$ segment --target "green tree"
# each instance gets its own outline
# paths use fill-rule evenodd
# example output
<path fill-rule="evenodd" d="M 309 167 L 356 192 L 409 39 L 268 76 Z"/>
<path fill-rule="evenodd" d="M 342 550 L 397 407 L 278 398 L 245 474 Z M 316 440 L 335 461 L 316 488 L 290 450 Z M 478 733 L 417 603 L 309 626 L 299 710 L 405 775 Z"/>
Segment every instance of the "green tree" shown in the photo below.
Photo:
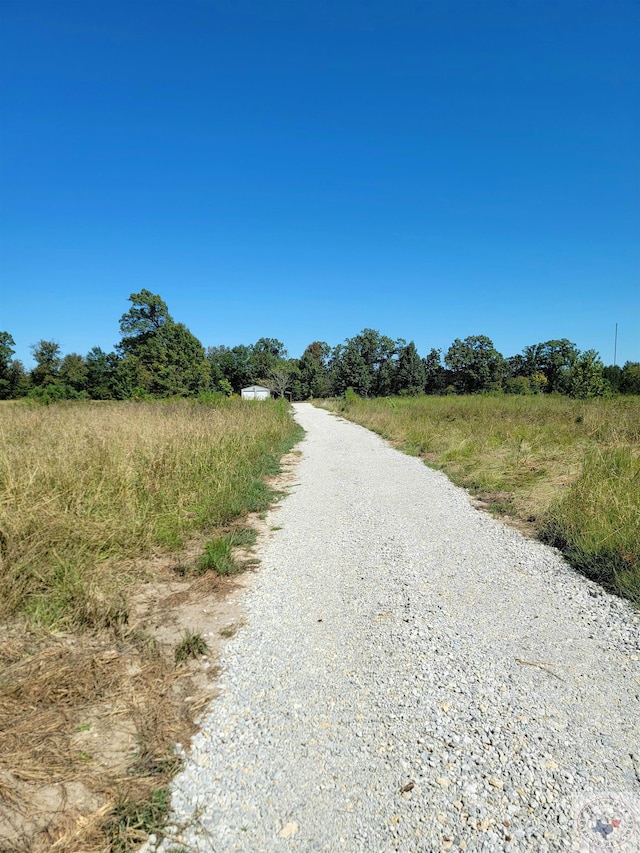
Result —
<path fill-rule="evenodd" d="M 626 394 L 640 395 L 640 362 L 633 362 L 627 361 L 622 368 L 620 386 L 621 393 Z"/>
<path fill-rule="evenodd" d="M 86 383 L 87 390 L 92 399 L 102 400 L 120 398 L 118 375 L 120 359 L 115 352 L 106 353 L 99 347 L 93 347 L 86 357 L 87 376 Z"/>
<path fill-rule="evenodd" d="M 11 373 L 12 357 L 14 354 L 15 341 L 9 333 L 5 331 L 0 331 L 0 399 L 8 399 L 11 395 Z"/>
<path fill-rule="evenodd" d="M 153 375 L 151 389 L 152 393 L 163 395 L 179 395 L 183 396 L 196 395 L 209 387 L 210 371 L 204 348 L 199 340 L 188 330 L 184 324 L 171 322 L 164 325 L 153 337 L 148 350 L 144 352 L 142 360 L 144 365 L 149 367 Z"/>
<path fill-rule="evenodd" d="M 342 394 L 349 388 L 361 396 L 367 396 L 371 389 L 373 379 L 371 371 L 364 359 L 356 342 L 352 339 L 344 346 L 340 345 L 334 349 L 332 370 L 333 376 L 333 393 Z"/>
<path fill-rule="evenodd" d="M 306 348 L 299 362 L 299 382 L 296 395 L 298 399 L 320 398 L 329 395 L 329 374 L 328 361 L 331 350 L 327 343 L 315 341 Z"/>
<path fill-rule="evenodd" d="M 404 341 L 395 342 L 387 336 L 381 334 L 376 330 L 367 328 L 350 340 L 358 351 L 366 367 L 369 376 L 367 393 L 373 396 L 385 396 L 392 393 L 394 381 L 395 367 L 394 358 L 397 354 L 398 345 L 404 345 Z"/>
<path fill-rule="evenodd" d="M 441 349 L 432 348 L 427 356 L 423 359 L 423 363 L 425 371 L 425 392 L 428 394 L 442 394 L 445 390 L 448 383 L 445 369 L 441 363 Z"/>
<path fill-rule="evenodd" d="M 128 339 L 139 339 L 143 336 L 156 333 L 166 324 L 172 322 L 167 306 L 160 296 L 144 289 L 138 293 L 131 294 L 129 300 L 133 306 L 120 319 L 120 330 L 123 337 L 122 345 L 126 348 Z"/>
<path fill-rule="evenodd" d="M 31 376 L 26 370 L 22 362 L 15 359 L 10 363 L 8 372 L 9 390 L 8 396 L 12 399 L 21 398 L 27 396 L 32 387 Z"/>
<path fill-rule="evenodd" d="M 263 337 L 250 347 L 251 353 L 251 363 L 252 367 L 251 372 L 256 379 L 264 379 L 268 378 L 272 370 L 277 369 L 287 358 L 287 352 L 283 343 L 274 338 L 265 338 Z"/>
<path fill-rule="evenodd" d="M 620 392 L 620 388 L 622 379 L 622 368 L 618 365 L 608 365 L 603 368 L 603 377 L 608 384 L 612 392 L 616 394 Z"/>
<path fill-rule="evenodd" d="M 419 355 L 414 342 L 411 342 L 400 349 L 395 379 L 395 387 L 396 393 L 402 393 L 411 395 L 415 395 L 424 393 L 426 382 L 426 374 L 424 364 Z"/>
<path fill-rule="evenodd" d="M 254 363 L 252 359 L 252 351 L 250 347 L 245 345 L 240 344 L 233 347 L 230 351 L 230 358 L 226 362 L 228 372 L 226 377 L 231 384 L 235 393 L 240 393 L 241 389 L 255 383 L 257 377 L 254 372 Z"/>
<path fill-rule="evenodd" d="M 59 374 L 60 380 L 67 386 L 78 392 L 87 390 L 88 369 L 84 358 L 80 355 L 76 353 L 71 353 L 64 357 L 61 364 Z"/>
<path fill-rule="evenodd" d="M 532 377 L 536 374 L 542 374 L 545 378 L 545 383 L 537 382 L 545 392 L 569 393 L 571 371 L 579 353 L 577 346 L 566 339 L 552 340 L 528 346 L 523 351 L 522 355 L 516 356 L 509 360 L 510 371 L 513 376 L 521 376 Z"/>
<path fill-rule="evenodd" d="M 146 393 L 163 396 L 196 394 L 208 388 L 210 380 L 210 367 L 202 343 L 181 323 L 175 323 L 161 297 L 146 290 L 130 295 L 132 308 L 120 318 L 120 327 L 123 337 L 118 347 L 122 358 L 118 371 L 119 375 L 120 392 L 133 394 Z"/>
<path fill-rule="evenodd" d="M 475 393 L 490 390 L 498 386 L 504 358 L 495 348 L 492 341 L 486 336 L 480 335 L 467 337 L 462 341 L 456 338 L 445 355 L 445 363 L 452 372 L 453 384 L 460 393 Z"/>
<path fill-rule="evenodd" d="M 143 398 L 150 394 L 153 379 L 153 375 L 145 367 L 140 358 L 132 354 L 127 354 L 117 358 L 113 375 L 113 396 L 117 399 L 121 400 L 135 398 Z"/>
<path fill-rule="evenodd" d="M 592 349 L 579 354 L 575 360 L 572 367 L 569 382 L 569 392 L 572 397 L 584 399 L 603 396 L 607 388 L 603 373 L 603 365 L 597 352 Z"/>
<path fill-rule="evenodd" d="M 224 382 L 231 386 L 231 384 L 227 378 L 225 370 L 225 357 L 230 353 L 230 349 L 225 346 L 208 346 L 206 352 L 206 354 L 209 365 L 210 373 L 210 385 L 213 390 L 220 390 L 220 383 Z"/>
<path fill-rule="evenodd" d="M 57 342 L 41 340 L 36 344 L 32 345 L 31 348 L 36 365 L 31 372 L 31 377 L 34 387 L 56 384 L 59 380 L 60 369 L 62 361 L 60 347 Z"/>

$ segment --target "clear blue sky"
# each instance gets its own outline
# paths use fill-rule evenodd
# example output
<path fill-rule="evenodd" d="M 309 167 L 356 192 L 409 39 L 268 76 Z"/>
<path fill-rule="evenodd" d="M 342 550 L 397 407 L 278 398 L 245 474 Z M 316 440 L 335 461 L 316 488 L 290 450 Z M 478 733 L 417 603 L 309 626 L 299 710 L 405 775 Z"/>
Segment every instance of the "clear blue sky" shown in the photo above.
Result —
<path fill-rule="evenodd" d="M 582 349 L 595 348 L 612 364 L 615 323 L 619 324 L 617 362 L 640 360 L 640 4 L 632 0 L 176 0 L 1 0 L 1 327 L 14 335 L 18 357 L 31 365 L 29 345 L 41 339 L 58 340 L 64 353 L 114 348 L 130 293 L 146 288 L 164 297 L 175 320 L 184 322 L 205 345 L 252 343 L 260 336 L 278 337 L 296 357 L 316 338 L 334 345 L 368 327 L 416 342 L 421 354 L 471 334 L 487 334 L 506 357 L 535 342 L 566 336 Z"/>

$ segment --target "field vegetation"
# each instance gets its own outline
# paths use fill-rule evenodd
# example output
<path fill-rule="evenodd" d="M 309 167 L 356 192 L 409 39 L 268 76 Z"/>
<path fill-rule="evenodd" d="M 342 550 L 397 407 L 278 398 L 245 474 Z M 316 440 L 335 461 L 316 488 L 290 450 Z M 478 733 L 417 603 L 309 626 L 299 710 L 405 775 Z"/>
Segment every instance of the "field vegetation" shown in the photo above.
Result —
<path fill-rule="evenodd" d="M 579 400 L 553 395 L 483 395 L 363 399 L 348 391 L 345 397 L 327 401 L 323 404 L 394 442 L 405 451 L 420 456 L 428 464 L 447 473 L 454 482 L 468 489 L 487 509 L 516 521 L 549 543 L 561 549 L 573 566 L 609 589 L 640 605 L 640 397 L 621 397 L 609 399 Z"/>
<path fill-rule="evenodd" d="M 196 620 L 174 626 L 172 645 L 167 648 L 166 608 L 189 605 L 197 615 L 209 597 L 226 593 L 256 537 L 244 524 L 247 513 L 262 514 L 275 497 L 267 478 L 277 473 L 281 456 L 302 436 L 284 401 L 249 402 L 219 396 L 203 400 L 58 403 L 47 406 L 26 402 L 5 402 L 0 408 L 0 846 L 1 850 L 74 852 L 131 849 L 151 831 L 159 832 L 168 799 L 166 785 L 180 763 L 173 750 L 176 741 L 187 742 L 203 703 L 198 701 L 202 661 L 209 648 Z"/>

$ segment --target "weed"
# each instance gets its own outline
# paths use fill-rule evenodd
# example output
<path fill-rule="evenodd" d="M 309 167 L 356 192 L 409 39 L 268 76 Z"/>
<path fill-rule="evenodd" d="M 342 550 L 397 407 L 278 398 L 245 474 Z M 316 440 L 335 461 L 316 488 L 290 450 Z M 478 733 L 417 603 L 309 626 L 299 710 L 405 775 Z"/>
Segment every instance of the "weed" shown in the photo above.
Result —
<path fill-rule="evenodd" d="M 185 661 L 190 658 L 196 658 L 207 653 L 208 648 L 206 642 L 200 633 L 191 631 L 187 628 L 183 638 L 176 648 L 175 653 L 175 660 L 177 664 Z"/>
<path fill-rule="evenodd" d="M 239 567 L 232 554 L 232 544 L 228 536 L 223 536 L 212 539 L 206 543 L 204 551 L 199 562 L 199 568 L 201 572 L 212 570 L 221 575 L 229 575 L 238 571 Z"/>
<path fill-rule="evenodd" d="M 249 548 L 255 544 L 257 537 L 257 533 L 252 527 L 237 527 L 229 535 L 229 540 L 233 547 Z"/>
<path fill-rule="evenodd" d="M 155 833 L 159 840 L 163 838 L 162 830 L 170 803 L 170 793 L 167 787 L 153 790 L 147 799 L 140 800 L 121 798 L 116 804 L 105 828 L 112 853 L 129 853 L 151 833 Z"/>

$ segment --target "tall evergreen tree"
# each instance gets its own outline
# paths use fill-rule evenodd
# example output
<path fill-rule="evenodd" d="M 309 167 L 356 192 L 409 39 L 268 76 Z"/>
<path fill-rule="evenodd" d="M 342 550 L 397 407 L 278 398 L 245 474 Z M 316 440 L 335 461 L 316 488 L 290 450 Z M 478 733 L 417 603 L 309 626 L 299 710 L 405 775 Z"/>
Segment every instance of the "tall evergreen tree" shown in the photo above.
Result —
<path fill-rule="evenodd" d="M 166 324 L 172 322 L 167 306 L 160 296 L 144 289 L 138 293 L 131 294 L 129 300 L 133 306 L 120 319 L 120 329 L 123 339 L 121 345 L 126 347 L 126 343 L 129 339 L 139 341 L 143 336 L 157 332 Z"/>
<path fill-rule="evenodd" d="M 175 323 L 161 297 L 146 290 L 130 295 L 132 306 L 120 319 L 120 328 L 123 336 L 118 348 L 122 357 L 118 370 L 121 393 L 135 393 L 139 391 L 165 396 L 195 394 L 209 387 L 210 369 L 202 343 L 181 323 Z"/>
<path fill-rule="evenodd" d="M 395 342 L 387 336 L 382 335 L 376 330 L 367 328 L 353 338 L 347 341 L 348 345 L 352 343 L 362 358 L 369 376 L 367 393 L 373 396 L 385 396 L 392 393 L 394 380 L 395 366 L 394 358 L 397 353 L 397 345 L 405 342 Z"/>

